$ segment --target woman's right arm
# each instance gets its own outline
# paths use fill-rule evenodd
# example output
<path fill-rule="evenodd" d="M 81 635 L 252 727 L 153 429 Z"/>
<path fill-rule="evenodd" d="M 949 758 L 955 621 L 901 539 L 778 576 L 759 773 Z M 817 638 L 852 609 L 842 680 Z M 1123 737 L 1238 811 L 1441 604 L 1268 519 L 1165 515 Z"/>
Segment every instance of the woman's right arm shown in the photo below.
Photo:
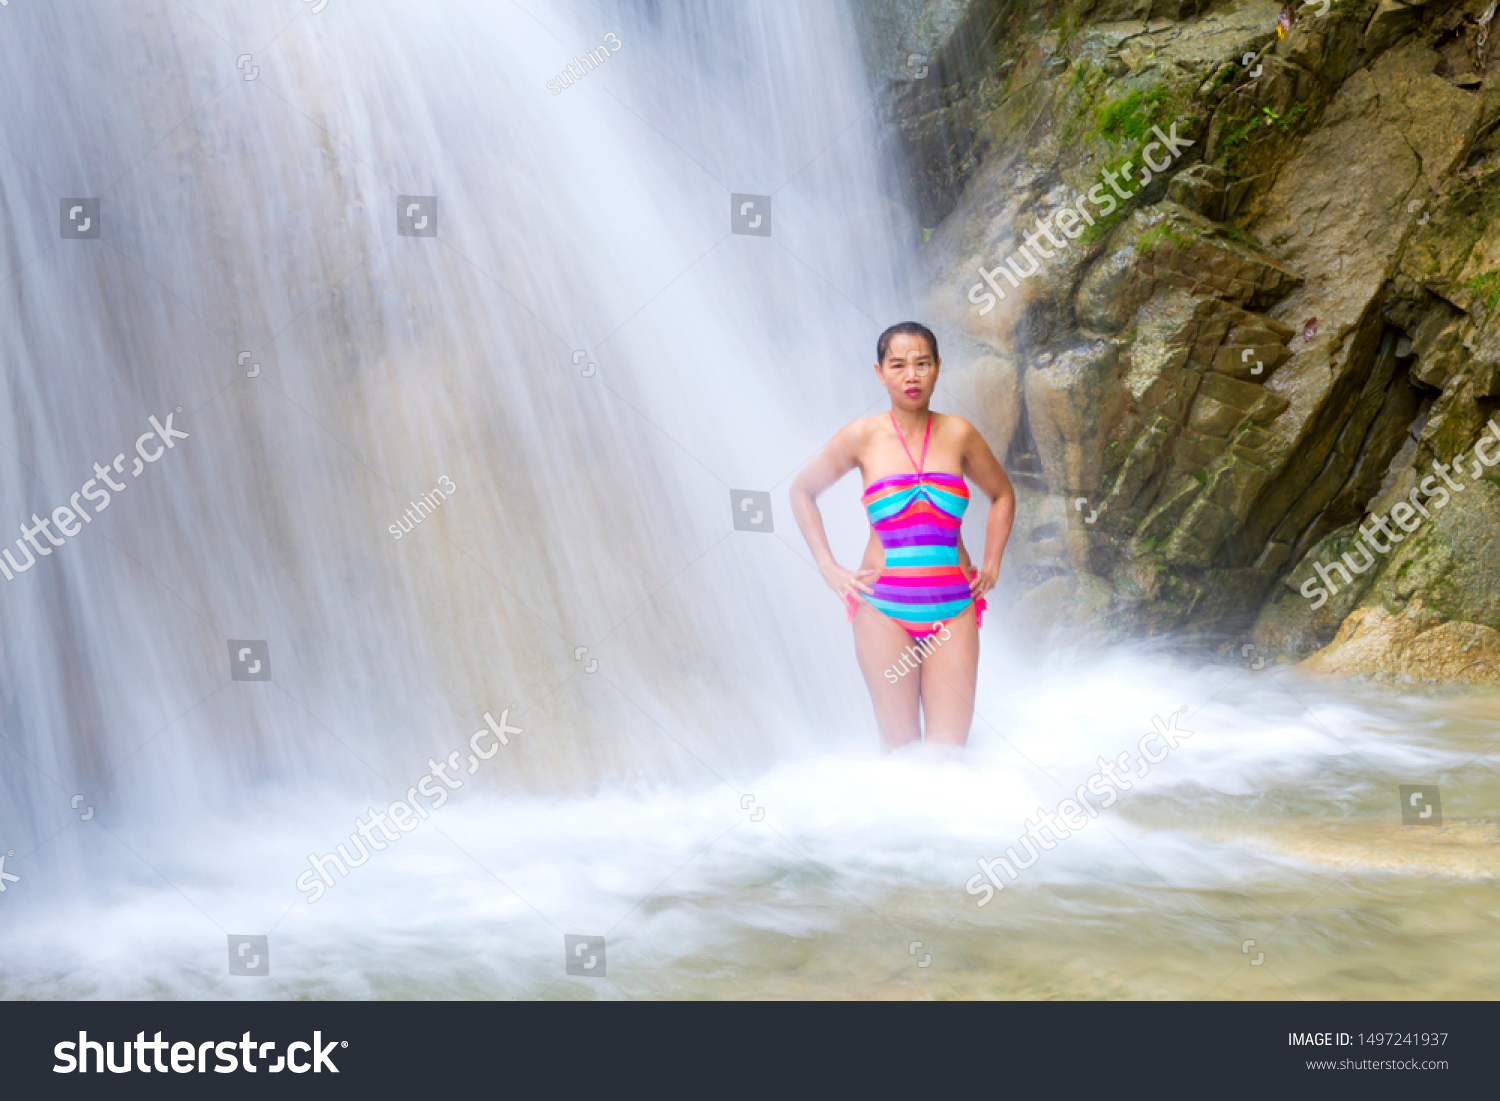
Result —
<path fill-rule="evenodd" d="M 862 422 L 854 422 L 838 432 L 824 448 L 798 475 L 790 490 L 791 507 L 800 530 L 826 583 L 842 598 L 851 597 L 853 589 L 872 594 L 864 580 L 879 573 L 873 569 L 851 572 L 838 565 L 833 556 L 815 499 L 856 466 L 863 438 Z"/>

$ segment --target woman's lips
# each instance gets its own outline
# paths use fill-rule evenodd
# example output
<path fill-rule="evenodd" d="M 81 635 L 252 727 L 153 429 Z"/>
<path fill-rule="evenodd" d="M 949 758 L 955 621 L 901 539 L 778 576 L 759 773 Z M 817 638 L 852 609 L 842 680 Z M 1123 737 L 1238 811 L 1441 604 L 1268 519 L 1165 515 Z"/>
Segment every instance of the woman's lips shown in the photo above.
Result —
<path fill-rule="evenodd" d="M 919 387 L 915 387 L 911 388 L 908 388 L 904 391 L 907 396 L 912 398 L 919 397 L 922 391 Z"/>

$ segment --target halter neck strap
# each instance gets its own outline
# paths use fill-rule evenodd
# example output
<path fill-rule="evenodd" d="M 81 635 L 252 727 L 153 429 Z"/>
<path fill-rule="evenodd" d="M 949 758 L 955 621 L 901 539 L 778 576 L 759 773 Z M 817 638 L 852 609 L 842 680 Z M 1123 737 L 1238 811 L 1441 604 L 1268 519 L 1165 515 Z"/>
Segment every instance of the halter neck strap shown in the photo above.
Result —
<path fill-rule="evenodd" d="M 932 420 L 931 412 L 929 410 L 923 444 L 921 462 L 914 460 L 911 452 L 898 425 L 895 420 L 893 412 L 889 413 L 894 430 L 908 458 L 916 469 L 916 473 L 920 475 L 924 472 L 925 462 L 930 436 Z"/>

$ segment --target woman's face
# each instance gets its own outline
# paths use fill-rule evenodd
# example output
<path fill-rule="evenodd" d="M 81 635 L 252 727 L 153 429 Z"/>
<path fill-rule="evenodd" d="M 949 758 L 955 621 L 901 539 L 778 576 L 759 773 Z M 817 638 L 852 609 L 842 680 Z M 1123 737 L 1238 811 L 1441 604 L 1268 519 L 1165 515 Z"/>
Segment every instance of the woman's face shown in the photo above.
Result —
<path fill-rule="evenodd" d="M 892 406 L 915 412 L 927 405 L 935 388 L 941 361 L 933 355 L 931 347 L 923 336 L 914 334 L 895 334 L 889 342 L 884 360 L 875 366 L 877 374 L 890 396 Z"/>

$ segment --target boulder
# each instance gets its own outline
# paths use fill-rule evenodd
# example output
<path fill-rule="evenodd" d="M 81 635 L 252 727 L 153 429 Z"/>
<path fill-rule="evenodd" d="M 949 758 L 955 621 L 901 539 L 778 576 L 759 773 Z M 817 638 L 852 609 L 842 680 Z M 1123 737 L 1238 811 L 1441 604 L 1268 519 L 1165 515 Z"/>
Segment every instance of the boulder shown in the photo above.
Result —
<path fill-rule="evenodd" d="M 1345 620 L 1332 643 L 1301 663 L 1299 669 L 1337 676 L 1372 675 L 1413 680 L 1468 683 L 1500 683 L 1500 633 L 1488 626 L 1462 621 L 1446 621 L 1415 602 L 1404 612 L 1392 613 L 1378 606 L 1358 609 Z"/>
<path fill-rule="evenodd" d="M 1025 374 L 1024 387 L 1027 418 L 1048 489 L 1064 497 L 1084 496 L 1092 500 L 1103 499 L 1100 490 L 1103 452 L 1112 422 L 1123 410 L 1124 400 L 1119 381 L 1118 350 L 1112 343 L 1093 341 L 1035 360 Z"/>

